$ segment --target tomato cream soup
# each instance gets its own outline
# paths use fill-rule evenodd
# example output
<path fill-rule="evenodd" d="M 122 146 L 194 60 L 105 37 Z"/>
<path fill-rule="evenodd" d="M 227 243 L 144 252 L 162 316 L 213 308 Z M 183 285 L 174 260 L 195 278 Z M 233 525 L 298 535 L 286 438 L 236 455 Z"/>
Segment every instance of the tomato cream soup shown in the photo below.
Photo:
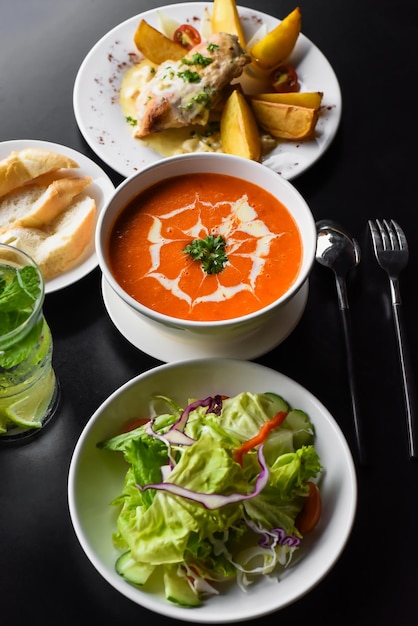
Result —
<path fill-rule="evenodd" d="M 111 232 L 108 252 L 110 268 L 116 280 L 130 296 L 150 309 L 177 318 L 199 321 L 225 320 L 244 316 L 265 307 L 286 292 L 295 280 L 301 266 L 302 254 L 301 235 L 295 222 L 286 207 L 270 194 L 257 185 L 226 175 L 211 173 L 196 173 L 169 178 L 140 193 L 122 210 Z M 185 249 L 188 245 L 197 249 L 211 238 L 224 243 L 219 257 L 219 250 L 212 250 L 209 256 L 223 260 L 220 272 L 208 273 L 200 259 L 193 258 Z"/>

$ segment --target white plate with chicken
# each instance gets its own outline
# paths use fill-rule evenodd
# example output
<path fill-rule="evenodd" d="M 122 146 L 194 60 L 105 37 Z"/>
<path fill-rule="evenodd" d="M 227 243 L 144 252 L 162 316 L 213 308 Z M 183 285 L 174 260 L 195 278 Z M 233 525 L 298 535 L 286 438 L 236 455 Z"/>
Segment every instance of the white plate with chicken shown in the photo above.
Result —
<path fill-rule="evenodd" d="M 173 123 L 173 106 L 169 111 L 160 112 L 156 103 L 151 112 L 140 100 L 144 101 L 144 93 L 155 99 L 155 90 L 150 92 L 150 84 L 160 80 L 157 92 L 163 88 L 161 79 L 168 79 L 162 63 L 158 68 L 149 64 L 135 45 L 134 37 L 141 19 L 164 34 L 186 24 L 193 27 L 203 42 L 207 39 L 208 18 L 211 14 L 213 3 L 200 2 L 163 6 L 135 16 L 118 25 L 98 41 L 85 58 L 75 80 L 73 99 L 74 112 L 80 130 L 88 144 L 100 158 L 122 176 L 128 177 L 143 167 L 162 158 L 176 154 L 203 151 L 223 151 L 215 119 L 197 119 L 197 124 L 174 121 L 176 128 L 168 126 Z M 325 152 L 334 138 L 340 122 L 342 103 L 339 83 L 332 67 L 324 55 L 307 37 L 300 33 L 287 64 L 296 69 L 300 92 L 321 92 L 323 96 L 319 115 L 314 132 L 308 139 L 298 140 L 274 139 L 263 133 L 261 162 L 289 180 L 298 176 L 314 164 Z M 236 50 L 232 60 L 238 69 L 231 75 L 226 72 L 228 64 L 224 64 L 226 73 L 213 78 L 213 71 L 208 81 L 216 80 L 216 88 L 239 82 L 245 94 L 252 95 L 269 90 L 264 78 L 255 75 L 243 60 L 242 51 Z M 280 23 L 279 19 L 252 9 L 237 6 L 246 42 L 252 42 L 270 32 Z M 162 123 L 150 130 L 148 121 L 156 115 Z M 185 92 L 182 84 L 182 95 L 177 100 L 177 111 L 184 109 L 180 101 Z M 209 93 L 214 85 L 210 82 L 205 85 L 205 94 Z M 200 97 L 201 91 L 193 96 L 195 102 Z M 217 103 L 218 110 L 222 105 L 222 101 Z"/>

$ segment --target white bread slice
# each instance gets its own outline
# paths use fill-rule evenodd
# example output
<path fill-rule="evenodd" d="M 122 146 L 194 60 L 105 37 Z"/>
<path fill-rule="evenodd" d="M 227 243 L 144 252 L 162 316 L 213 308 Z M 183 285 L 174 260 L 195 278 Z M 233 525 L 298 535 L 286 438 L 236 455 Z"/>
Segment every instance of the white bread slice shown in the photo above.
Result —
<path fill-rule="evenodd" d="M 83 191 L 91 183 L 92 178 L 88 176 L 76 177 L 63 177 L 52 179 L 52 173 L 39 176 L 36 184 L 26 184 L 0 198 L 0 231 L 8 230 L 15 227 L 41 228 L 53 220 L 70 205 L 74 197 Z"/>
<path fill-rule="evenodd" d="M 0 161 L 0 197 L 44 173 L 63 168 L 77 168 L 80 166 L 74 160 L 61 154 L 41 149 L 31 148 L 27 148 L 20 151 L 13 151 L 5 158 Z"/>
<path fill-rule="evenodd" d="M 0 242 L 8 244 L 23 250 L 37 262 L 46 281 L 69 269 L 75 264 L 91 240 L 95 226 L 96 205 L 94 199 L 83 195 L 74 199 L 69 207 L 43 229 L 17 227 L 0 234 Z"/>

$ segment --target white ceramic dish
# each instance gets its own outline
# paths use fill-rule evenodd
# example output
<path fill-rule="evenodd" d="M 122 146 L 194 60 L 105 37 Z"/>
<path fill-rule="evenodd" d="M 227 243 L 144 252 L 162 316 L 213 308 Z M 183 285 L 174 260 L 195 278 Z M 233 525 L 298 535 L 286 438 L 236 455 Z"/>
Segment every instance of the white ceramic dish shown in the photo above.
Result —
<path fill-rule="evenodd" d="M 294 297 L 281 308 L 276 317 L 260 329 L 249 336 L 233 338 L 225 337 L 221 340 L 200 341 L 195 337 L 187 336 L 184 332 L 156 326 L 150 323 L 148 319 L 137 312 L 124 302 L 110 287 L 102 277 L 102 293 L 105 306 L 111 320 L 122 335 L 134 346 L 149 355 L 164 362 L 171 362 L 196 358 L 212 358 L 217 357 L 241 359 L 254 359 L 270 351 L 284 341 L 298 324 L 305 310 L 308 296 L 308 280 Z"/>
<path fill-rule="evenodd" d="M 74 84 L 73 103 L 75 115 L 80 130 L 89 145 L 102 160 L 122 175 L 127 177 L 162 157 L 133 137 L 118 102 L 119 90 L 124 72 L 140 55 L 133 42 L 133 37 L 140 20 L 144 19 L 158 29 L 158 13 L 162 12 L 179 23 L 191 22 L 198 29 L 205 6 L 211 10 L 212 2 L 192 2 L 159 7 L 130 18 L 114 28 L 96 43 L 81 64 Z M 312 141 L 300 142 L 284 141 L 263 158 L 263 163 L 289 180 L 299 175 L 316 162 L 324 153 L 332 142 L 340 123 L 342 102 L 340 87 L 332 66 L 320 50 L 305 35 L 301 34 L 290 60 L 297 68 L 302 91 L 320 91 L 324 93 L 322 114 L 318 122 L 315 137 Z M 264 22 L 270 31 L 280 22 L 276 18 L 252 9 L 238 7 L 247 41 L 255 34 Z"/>
<path fill-rule="evenodd" d="M 13 151 L 19 151 L 27 147 L 47 150 L 63 154 L 71 158 L 79 164 L 77 171 L 80 175 L 92 176 L 92 182 L 85 191 L 95 199 L 97 209 L 96 222 L 101 211 L 114 191 L 114 185 L 105 172 L 95 163 L 83 154 L 66 146 L 45 141 L 23 139 L 4 142 L 0 143 L 0 160 L 6 157 Z M 69 270 L 47 281 L 45 287 L 45 293 L 48 294 L 69 286 L 82 278 L 98 266 L 98 260 L 96 255 L 93 234 L 92 239 L 75 266 Z"/>
<path fill-rule="evenodd" d="M 106 581 L 124 596 L 150 610 L 174 619 L 199 623 L 225 623 L 245 621 L 276 611 L 298 600 L 318 584 L 332 569 L 344 549 L 351 532 L 357 504 L 357 483 L 353 460 L 346 441 L 339 427 L 327 410 L 312 394 L 296 382 L 277 372 L 258 364 L 246 361 L 222 359 L 206 359 L 166 364 L 150 370 L 133 379 L 116 391 L 101 405 L 88 422 L 76 445 L 69 468 L 68 493 L 70 515 L 78 539 L 89 560 Z M 321 519 L 312 533 L 306 537 L 298 559 L 278 579 L 254 584 L 245 594 L 236 584 L 209 600 L 202 606 L 194 609 L 180 607 L 166 601 L 162 593 L 157 591 L 150 593 L 130 585 L 115 572 L 115 563 L 118 553 L 112 543 L 112 533 L 115 529 L 117 510 L 108 504 L 121 493 L 127 467 L 121 455 L 100 450 L 95 446 L 98 442 L 115 434 L 129 418 L 147 415 L 147 407 L 152 394 L 159 393 L 172 397 L 181 405 L 190 397 L 202 398 L 217 394 L 233 395 L 243 391 L 264 392 L 270 390 L 282 395 L 293 407 L 303 409 L 310 415 L 317 434 L 315 445 L 325 469 L 321 485 L 322 501 Z"/>
<path fill-rule="evenodd" d="M 191 340 L 209 343 L 240 336 L 241 339 L 261 329 L 267 323 L 276 319 L 281 307 L 296 294 L 308 278 L 315 258 L 316 244 L 316 227 L 311 211 L 305 200 L 292 184 L 268 168 L 257 162 L 230 155 L 218 153 L 198 153 L 170 157 L 151 164 L 121 183 L 108 203 L 99 218 L 96 230 L 96 250 L 100 267 L 108 284 L 131 308 L 140 313 L 162 329 L 179 330 L 184 336 L 189 335 Z M 299 230 L 302 247 L 302 253 L 299 270 L 293 282 L 283 294 L 264 307 L 249 313 L 232 318 L 199 321 L 182 318 L 160 312 L 137 301 L 115 278 L 109 260 L 109 239 L 116 220 L 131 200 L 148 188 L 154 186 L 168 178 L 176 176 L 207 173 L 228 175 L 261 187 L 284 205 L 292 217 Z M 150 266 L 149 275 L 159 276 L 159 267 Z M 213 283 L 209 297 L 219 297 L 215 290 L 217 283 Z M 185 238 L 190 237 L 194 227 L 189 226 L 184 233 Z M 198 213 L 192 213 L 193 220 L 198 219 Z M 236 286 L 240 284 L 238 276 Z M 168 291 L 172 288 L 169 282 Z M 233 233 L 229 239 L 233 240 Z"/>

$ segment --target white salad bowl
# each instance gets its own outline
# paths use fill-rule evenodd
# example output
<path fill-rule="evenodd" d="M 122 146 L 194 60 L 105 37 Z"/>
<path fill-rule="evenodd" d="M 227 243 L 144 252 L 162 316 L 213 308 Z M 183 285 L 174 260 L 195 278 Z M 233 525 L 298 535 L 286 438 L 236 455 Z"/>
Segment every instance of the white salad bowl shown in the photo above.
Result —
<path fill-rule="evenodd" d="M 132 309 L 151 324 L 178 337 L 185 336 L 204 342 L 248 336 L 275 320 L 285 305 L 300 292 L 306 284 L 314 262 L 316 247 L 316 229 L 313 216 L 305 200 L 292 184 L 276 173 L 257 162 L 227 154 L 217 153 L 196 153 L 165 158 L 144 168 L 123 182 L 117 189 L 107 204 L 99 219 L 96 231 L 96 250 L 104 279 L 113 291 Z M 109 256 L 109 237 L 117 218 L 129 202 L 146 189 L 168 178 L 180 175 L 189 175 L 193 173 L 201 174 L 209 173 L 229 175 L 254 184 L 266 190 L 286 207 L 295 221 L 300 232 L 302 243 L 302 258 L 299 271 L 293 283 L 286 292 L 270 304 L 255 312 L 230 319 L 211 321 L 191 321 L 160 313 L 142 304 L 129 295 L 116 279 L 111 270 Z"/>
<path fill-rule="evenodd" d="M 164 364 L 139 375 L 114 392 L 98 409 L 87 424 L 76 445 L 70 464 L 68 486 L 69 510 L 76 535 L 88 559 L 108 583 L 130 600 L 156 613 L 180 620 L 198 623 L 228 623 L 248 620 L 279 610 L 296 601 L 315 587 L 331 570 L 344 550 L 352 529 L 357 505 L 357 483 L 353 460 L 346 441 L 337 423 L 321 403 L 298 383 L 271 369 L 252 362 L 227 359 L 200 359 Z M 150 589 L 135 587 L 116 573 L 115 562 L 120 553 L 112 543 L 112 535 L 116 530 L 117 508 L 109 503 L 121 494 L 128 466 L 121 453 L 97 448 L 98 443 L 119 433 L 130 419 L 148 416 L 149 401 L 155 393 L 170 397 L 182 406 L 186 406 L 189 398 L 204 398 L 218 394 L 232 396 L 244 391 L 259 392 L 271 391 L 283 397 L 291 407 L 303 410 L 308 414 L 315 428 L 315 446 L 323 467 L 320 485 L 322 506 L 320 519 L 314 530 L 306 535 L 289 566 L 274 576 L 260 579 L 243 592 L 236 582 L 219 589 L 220 593 L 206 599 L 200 607 L 188 608 L 176 605 L 166 600 L 162 585 L 155 581 Z"/>

